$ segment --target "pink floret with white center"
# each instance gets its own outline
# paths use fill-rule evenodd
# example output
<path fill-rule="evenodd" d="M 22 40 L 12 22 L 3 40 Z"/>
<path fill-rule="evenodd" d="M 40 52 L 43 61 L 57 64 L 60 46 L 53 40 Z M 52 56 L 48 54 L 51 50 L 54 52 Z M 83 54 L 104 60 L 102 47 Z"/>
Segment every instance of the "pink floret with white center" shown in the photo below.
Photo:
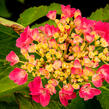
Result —
<path fill-rule="evenodd" d="M 9 61 L 11 66 L 12 66 L 18 63 L 19 62 L 19 58 L 14 51 L 12 51 L 6 56 L 6 60 Z"/>
<path fill-rule="evenodd" d="M 80 88 L 79 93 L 79 95 L 82 99 L 83 97 L 85 101 L 91 99 L 95 96 L 101 94 L 101 91 L 99 89 L 93 88 L 92 88 L 90 83 L 88 83 L 84 85 Z"/>
<path fill-rule="evenodd" d="M 35 77 L 33 81 L 30 82 L 28 86 L 29 86 L 31 93 L 30 94 L 32 95 L 32 99 L 36 102 L 39 103 L 44 107 L 48 105 L 50 100 L 50 93 L 48 89 L 44 88 L 43 87 L 42 82 L 40 77 Z"/>
<path fill-rule="evenodd" d="M 24 70 L 19 68 L 16 68 L 12 71 L 11 72 L 9 75 L 9 78 L 15 82 L 16 84 L 21 85 L 22 85 L 27 82 L 28 77 L 28 73 Z"/>
<path fill-rule="evenodd" d="M 52 11 L 49 11 L 47 15 L 48 18 L 52 20 L 55 20 L 56 18 L 56 10 Z"/>

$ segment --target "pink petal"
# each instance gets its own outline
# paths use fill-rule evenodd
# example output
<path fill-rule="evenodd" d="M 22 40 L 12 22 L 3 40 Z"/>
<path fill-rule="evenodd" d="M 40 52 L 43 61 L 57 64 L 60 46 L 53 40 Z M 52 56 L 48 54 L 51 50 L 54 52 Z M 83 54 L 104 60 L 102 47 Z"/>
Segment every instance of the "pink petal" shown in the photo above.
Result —
<path fill-rule="evenodd" d="M 99 89 L 93 88 L 92 88 L 90 92 L 95 95 L 97 95 L 101 94 L 101 91 Z"/>
<path fill-rule="evenodd" d="M 65 106 L 69 105 L 68 104 L 68 100 L 66 98 L 60 97 L 60 102 Z"/>
<path fill-rule="evenodd" d="M 92 83 L 97 87 L 101 87 L 102 85 L 103 80 L 101 79 L 103 78 L 101 74 L 96 74 L 92 76 Z"/>
<path fill-rule="evenodd" d="M 12 51 L 6 56 L 6 60 L 12 63 L 9 64 L 12 66 L 18 63 L 19 61 L 19 57 L 14 53 L 16 52 Z"/>
<path fill-rule="evenodd" d="M 46 93 L 42 94 L 40 94 L 40 102 L 43 107 L 47 106 L 49 103 L 50 99 L 50 95 L 46 90 Z"/>
<path fill-rule="evenodd" d="M 11 72 L 9 75 L 9 78 L 19 85 L 21 85 L 25 83 L 27 81 L 28 75 L 26 71 L 19 68 L 16 68 L 12 71 Z"/>
<path fill-rule="evenodd" d="M 42 86 L 42 82 L 40 77 L 35 77 L 33 81 L 30 82 L 28 86 L 29 86 L 30 90 L 31 91 L 37 93 L 38 92 L 39 94 L 40 88 L 44 87 Z"/>
<path fill-rule="evenodd" d="M 56 18 L 56 10 L 52 11 L 49 11 L 47 15 L 48 18 L 52 20 L 55 20 Z"/>
<path fill-rule="evenodd" d="M 27 46 L 32 43 L 33 39 L 31 37 L 30 30 L 29 26 L 25 28 L 24 32 L 20 34 L 20 36 L 16 41 L 16 45 L 19 49 L 20 48 Z"/>
<path fill-rule="evenodd" d="M 103 75 L 105 80 L 106 80 L 107 83 L 109 83 L 109 65 L 105 65 L 107 64 L 103 65 L 97 70 L 97 72 L 102 74 Z"/>
<path fill-rule="evenodd" d="M 40 95 L 32 95 L 32 98 L 35 102 L 40 103 Z"/>

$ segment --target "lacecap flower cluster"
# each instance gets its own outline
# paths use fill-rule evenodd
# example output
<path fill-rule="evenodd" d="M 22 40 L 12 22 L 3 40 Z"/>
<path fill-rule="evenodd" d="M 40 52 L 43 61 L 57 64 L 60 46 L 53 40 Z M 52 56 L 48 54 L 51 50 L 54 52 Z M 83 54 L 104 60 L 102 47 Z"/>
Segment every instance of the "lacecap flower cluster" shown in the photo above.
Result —
<path fill-rule="evenodd" d="M 76 98 L 76 93 L 79 92 L 79 96 L 85 100 L 91 99 L 95 96 L 100 94 L 102 92 L 97 88 L 102 87 L 102 85 L 105 80 L 108 84 L 109 82 L 109 27 L 109 23 L 98 21 L 90 20 L 85 17 L 82 17 L 79 9 L 71 8 L 70 4 L 66 6 L 62 5 L 61 6 L 62 13 L 59 20 L 56 17 L 56 10 L 50 11 L 48 12 L 47 17 L 52 20 L 56 23 L 56 27 L 53 25 L 46 24 L 45 26 L 41 26 L 37 28 L 31 29 L 30 30 L 29 26 L 25 28 L 24 32 L 20 34 L 20 37 L 16 41 L 16 45 L 20 50 L 21 54 L 25 57 L 25 61 L 20 60 L 13 50 L 6 56 L 6 60 L 9 61 L 11 66 L 12 66 L 18 63 L 22 63 L 20 68 L 16 68 L 9 74 L 9 78 L 19 85 L 24 84 L 28 78 L 28 74 L 31 74 L 35 79 L 29 83 L 28 87 L 29 87 L 32 98 L 35 102 L 39 103 L 43 106 L 47 106 L 50 101 L 50 97 L 54 94 L 59 93 L 59 97 L 60 101 L 64 106 L 68 106 L 68 101 Z M 47 80 L 46 84 L 43 86 L 42 80 Z M 57 92 L 56 88 L 61 89 Z"/>

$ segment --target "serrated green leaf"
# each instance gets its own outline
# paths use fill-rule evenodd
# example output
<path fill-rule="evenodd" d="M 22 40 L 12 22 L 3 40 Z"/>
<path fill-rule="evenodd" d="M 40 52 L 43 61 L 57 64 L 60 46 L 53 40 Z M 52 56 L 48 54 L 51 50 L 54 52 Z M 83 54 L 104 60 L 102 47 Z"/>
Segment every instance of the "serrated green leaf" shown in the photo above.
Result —
<path fill-rule="evenodd" d="M 109 5 L 107 4 L 105 8 L 102 8 L 98 9 L 90 15 L 91 16 L 87 18 L 90 19 L 94 20 L 99 21 L 109 22 Z"/>
<path fill-rule="evenodd" d="M 44 24 L 54 25 L 56 28 L 56 23 L 54 21 L 50 20 L 46 21 L 45 22 L 40 24 L 36 24 L 31 27 L 32 29 L 38 27 L 46 25 Z"/>
<path fill-rule="evenodd" d="M 44 16 L 47 16 L 45 15 L 49 12 L 47 11 L 53 10 L 57 10 L 57 14 L 60 14 L 61 13 L 61 9 L 60 4 L 54 3 L 53 2 L 50 6 L 46 6 L 32 7 L 24 11 L 20 16 L 20 17 L 17 22 L 23 25 L 24 26 L 30 25 L 31 24 L 35 21 Z"/>
<path fill-rule="evenodd" d="M 0 0 L 0 16 L 5 17 L 10 17 L 11 15 L 8 11 L 6 7 L 5 0 Z"/>

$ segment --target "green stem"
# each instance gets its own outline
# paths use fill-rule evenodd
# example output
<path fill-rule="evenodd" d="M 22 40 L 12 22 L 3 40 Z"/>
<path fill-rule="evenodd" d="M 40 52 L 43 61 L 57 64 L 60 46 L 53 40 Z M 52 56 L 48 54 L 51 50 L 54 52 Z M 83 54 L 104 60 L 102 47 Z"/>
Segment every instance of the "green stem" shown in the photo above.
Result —
<path fill-rule="evenodd" d="M 103 86 L 101 87 L 99 87 L 107 91 L 109 91 L 109 89 L 107 87 Z"/>
<path fill-rule="evenodd" d="M 58 86 L 61 90 L 61 87 L 58 83 Z"/>

